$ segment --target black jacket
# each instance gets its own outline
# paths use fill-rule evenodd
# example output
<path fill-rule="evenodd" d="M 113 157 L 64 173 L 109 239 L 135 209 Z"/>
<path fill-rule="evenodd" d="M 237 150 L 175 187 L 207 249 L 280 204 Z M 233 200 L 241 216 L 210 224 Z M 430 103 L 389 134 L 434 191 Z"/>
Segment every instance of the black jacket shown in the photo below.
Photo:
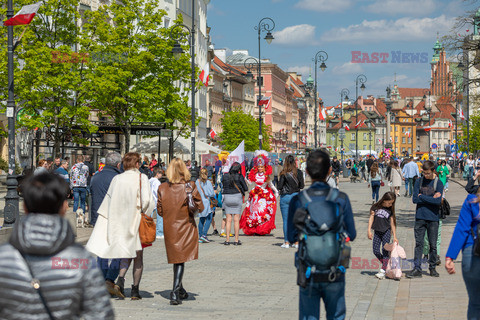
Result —
<path fill-rule="evenodd" d="M 241 193 L 243 196 L 248 190 L 248 188 L 246 184 L 245 180 L 242 175 L 238 174 L 232 176 L 232 175 L 228 173 L 224 173 L 222 179 L 222 183 L 223 187 L 222 194 L 236 194 Z M 235 185 L 237 186 L 236 188 Z M 239 191 L 237 188 L 238 187 Z"/>
<path fill-rule="evenodd" d="M 303 189 L 304 187 L 304 181 L 303 174 L 301 170 L 297 169 L 296 182 L 293 176 L 289 173 L 281 175 L 280 176 L 277 188 L 278 188 L 280 195 L 286 195 L 290 194 L 297 193 Z"/>
<path fill-rule="evenodd" d="M 91 219 L 90 223 L 95 226 L 96 220 L 98 215 L 97 212 L 109 188 L 111 182 L 115 176 L 121 173 L 118 169 L 114 167 L 106 164 L 103 170 L 93 176 L 90 188 L 91 188 L 92 204 L 91 213 Z"/>
<path fill-rule="evenodd" d="M 479 185 L 475 185 L 475 181 L 474 179 L 470 177 L 466 186 L 465 189 L 469 194 L 476 194 L 480 186 Z"/>
<path fill-rule="evenodd" d="M 200 171 L 200 167 L 196 166 L 197 167 L 192 166 L 190 169 L 191 177 L 191 181 L 196 181 L 199 177 Z"/>
<path fill-rule="evenodd" d="M 16 224 L 8 243 L 0 245 L 0 287 L 2 291 L 0 295 L 0 319 L 27 319 L 48 320 L 49 317 L 37 291 L 31 285 L 32 278 L 25 261 L 21 254 L 23 253 L 31 268 L 34 275 L 40 282 L 42 292 L 47 304 L 55 319 L 114 319 L 114 315 L 105 285 L 105 281 L 96 263 L 96 259 L 91 256 L 82 245 L 75 243 L 75 236 L 67 220 L 55 214 L 37 214 L 31 213 L 21 218 Z"/>

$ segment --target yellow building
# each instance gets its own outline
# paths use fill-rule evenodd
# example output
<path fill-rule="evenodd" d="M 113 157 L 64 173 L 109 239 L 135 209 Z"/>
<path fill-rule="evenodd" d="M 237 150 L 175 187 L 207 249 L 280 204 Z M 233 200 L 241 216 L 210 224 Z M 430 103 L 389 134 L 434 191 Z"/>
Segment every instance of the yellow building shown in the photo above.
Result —
<path fill-rule="evenodd" d="M 413 155 L 413 153 L 416 149 L 416 125 L 413 116 L 409 115 L 404 109 L 400 109 L 396 110 L 391 110 L 394 115 L 394 120 L 391 124 L 391 142 L 395 151 L 397 155 L 405 155 L 407 151 L 409 155 Z"/>

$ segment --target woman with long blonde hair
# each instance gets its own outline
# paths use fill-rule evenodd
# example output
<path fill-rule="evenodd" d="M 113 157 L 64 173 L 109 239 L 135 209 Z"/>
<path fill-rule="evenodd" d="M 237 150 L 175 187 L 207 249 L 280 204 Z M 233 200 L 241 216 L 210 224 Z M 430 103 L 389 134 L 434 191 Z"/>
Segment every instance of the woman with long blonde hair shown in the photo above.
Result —
<path fill-rule="evenodd" d="M 169 182 L 161 184 L 158 190 L 157 213 L 164 218 L 164 239 L 168 263 L 173 265 L 174 274 L 173 289 L 170 295 L 170 305 L 177 305 L 189 296 L 183 286 L 184 263 L 189 261 L 198 259 L 198 232 L 194 216 L 189 209 L 189 198 L 192 197 L 198 212 L 203 212 L 204 206 L 201 196 L 194 182 L 190 182 L 191 176 L 185 164 L 181 159 L 176 158 L 171 161 L 166 173 Z"/>

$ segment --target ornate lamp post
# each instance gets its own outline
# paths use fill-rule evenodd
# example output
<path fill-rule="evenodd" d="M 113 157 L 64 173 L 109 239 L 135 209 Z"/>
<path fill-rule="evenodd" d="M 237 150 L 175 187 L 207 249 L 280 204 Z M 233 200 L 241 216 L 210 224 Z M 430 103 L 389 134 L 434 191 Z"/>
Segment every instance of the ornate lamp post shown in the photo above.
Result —
<path fill-rule="evenodd" d="M 267 33 L 264 39 L 265 39 L 268 44 L 270 44 L 274 38 L 271 32 L 275 27 L 275 22 L 270 17 L 265 17 L 260 20 L 257 26 L 253 28 L 258 31 L 258 50 L 259 54 L 257 64 L 258 68 L 257 80 L 258 88 L 258 92 L 257 103 L 259 111 L 259 149 L 262 150 L 262 138 L 263 140 L 262 131 L 262 113 L 261 108 L 260 101 L 262 97 L 261 90 L 263 83 L 261 75 L 261 32 L 266 31 Z"/>
<path fill-rule="evenodd" d="M 343 88 L 340 93 L 341 101 L 340 105 L 341 111 L 340 118 L 341 116 L 341 129 L 343 129 L 344 131 L 343 122 L 343 102 L 349 100 L 348 95 L 349 94 L 350 94 L 349 90 L 347 88 Z M 341 159 L 343 163 L 343 142 L 344 140 L 343 135 L 340 135 L 341 147 Z"/>
<path fill-rule="evenodd" d="M 367 81 L 367 77 L 365 75 L 361 74 L 359 75 L 358 75 L 355 81 L 356 91 L 355 110 L 355 126 L 358 122 L 358 88 L 359 84 L 361 84 L 360 88 L 362 92 L 366 88 L 364 83 Z M 358 127 L 354 130 L 356 130 L 355 136 L 356 152 L 356 159 L 358 159 Z"/>
<path fill-rule="evenodd" d="M 469 66 L 470 68 L 469 62 L 469 58 L 468 54 L 464 54 L 462 51 L 457 57 L 457 60 L 460 61 L 458 65 L 458 68 L 463 70 L 465 75 L 466 72 L 466 78 L 463 74 L 464 88 L 466 98 L 467 116 L 466 114 L 467 132 L 467 154 L 469 154 L 469 144 L 470 140 L 469 139 L 470 135 L 469 128 L 469 90 L 470 85 L 469 84 Z"/>
<path fill-rule="evenodd" d="M 391 134 L 390 132 L 391 128 L 391 111 L 392 107 L 391 94 L 391 88 L 387 86 L 386 91 L 386 98 L 385 102 L 387 111 L 387 116 L 386 114 L 387 119 L 386 130 L 386 136 L 384 148 L 387 149 L 391 149 L 392 147 L 392 143 L 390 142 Z"/>
<path fill-rule="evenodd" d="M 327 67 L 325 63 L 326 60 L 328 60 L 328 54 L 324 51 L 318 51 L 313 59 L 315 63 L 315 74 L 314 95 L 314 131 L 315 129 L 314 136 L 314 142 L 315 150 L 318 146 L 318 112 L 317 91 L 317 62 L 321 62 L 320 68 L 323 73 Z"/>
<path fill-rule="evenodd" d="M 170 36 L 175 42 L 172 52 L 177 60 L 184 52 L 179 42 L 179 40 L 186 38 L 183 34 L 179 33 L 174 34 L 173 31 L 179 29 L 179 28 L 187 30 L 190 37 L 187 37 L 190 46 L 191 64 L 191 158 L 193 162 L 196 158 L 195 157 L 195 140 L 196 130 L 195 119 L 196 115 L 195 111 L 195 87 L 196 83 L 195 62 L 195 23 L 194 14 L 192 14 L 192 27 L 190 28 L 183 24 L 177 24 L 171 29 Z M 192 1 L 192 12 L 195 12 L 195 1 Z"/>
<path fill-rule="evenodd" d="M 430 105 L 430 97 L 431 93 L 430 90 L 425 90 L 424 93 L 423 98 L 424 102 L 428 94 L 428 106 L 426 101 L 425 103 L 425 109 L 429 117 L 428 124 L 428 126 L 430 126 L 431 118 L 431 113 L 432 109 Z M 426 132 L 428 132 L 428 149 L 429 157 L 430 159 L 431 147 L 431 133 L 430 135 L 431 127 L 430 130 Z"/>

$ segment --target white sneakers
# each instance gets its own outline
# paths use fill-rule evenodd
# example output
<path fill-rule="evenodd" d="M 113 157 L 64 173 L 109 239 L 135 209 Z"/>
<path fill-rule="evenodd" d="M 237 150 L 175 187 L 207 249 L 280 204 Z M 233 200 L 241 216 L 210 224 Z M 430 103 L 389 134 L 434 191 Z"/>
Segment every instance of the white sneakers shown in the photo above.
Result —
<path fill-rule="evenodd" d="M 375 277 L 376 277 L 380 280 L 386 279 L 385 278 L 385 270 L 381 269 L 380 270 L 376 275 L 375 273 Z"/>
<path fill-rule="evenodd" d="M 281 245 L 281 248 L 290 248 L 290 244 L 289 243 L 285 243 Z"/>
<path fill-rule="evenodd" d="M 164 236 L 156 236 L 156 239 L 164 239 Z"/>

